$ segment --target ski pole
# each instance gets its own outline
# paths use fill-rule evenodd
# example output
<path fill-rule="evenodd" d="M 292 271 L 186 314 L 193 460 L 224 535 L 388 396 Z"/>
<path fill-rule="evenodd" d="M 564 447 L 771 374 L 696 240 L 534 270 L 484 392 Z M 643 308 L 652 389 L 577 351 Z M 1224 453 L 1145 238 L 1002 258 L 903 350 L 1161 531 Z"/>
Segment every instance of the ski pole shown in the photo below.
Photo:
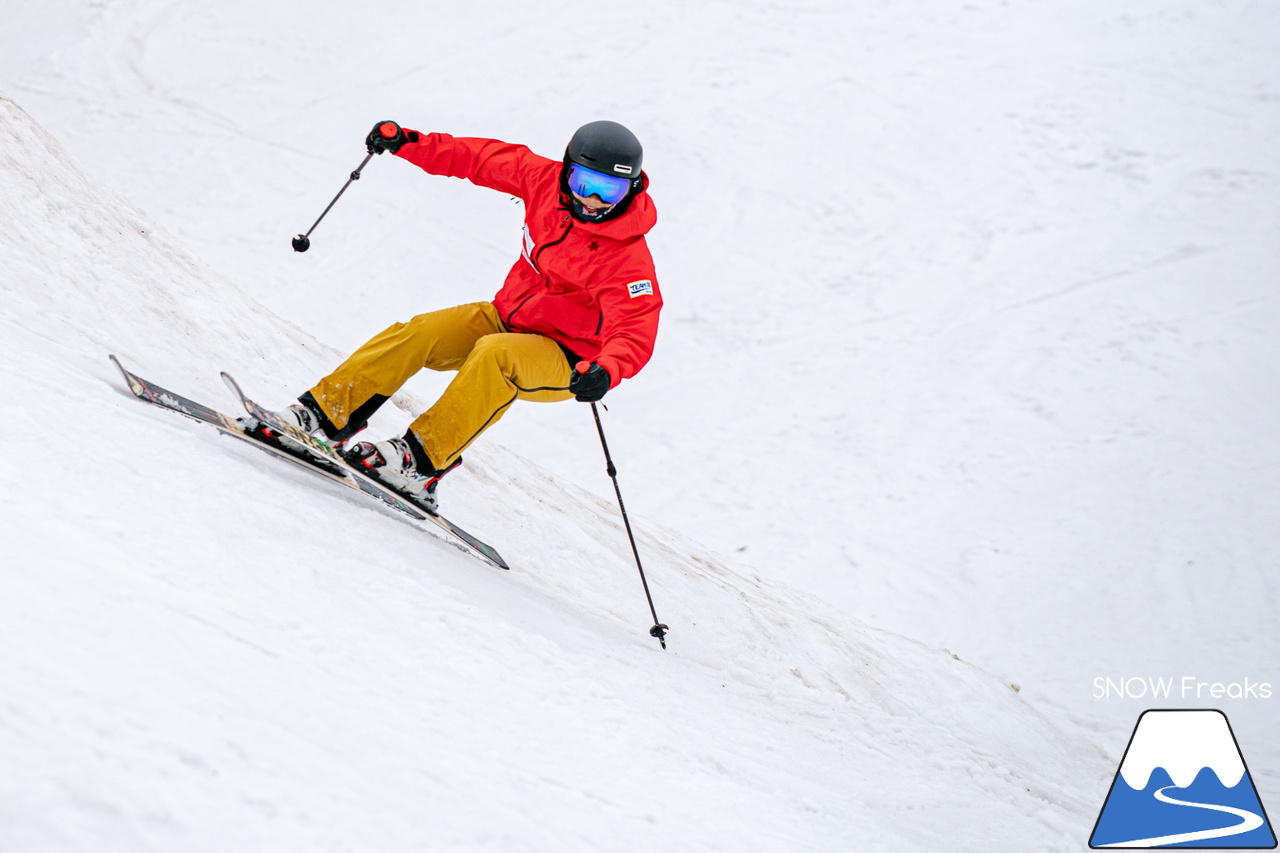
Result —
<path fill-rule="evenodd" d="M 655 624 L 648 633 L 659 640 L 662 648 L 666 649 L 665 638 L 668 626 L 659 622 L 636 543 L 618 484 L 617 472 L 608 447 L 596 402 L 592 402 L 591 406 L 607 464 L 607 472 L 613 482 L 621 513 L 648 603 Z"/>
<path fill-rule="evenodd" d="M 292 241 L 292 246 L 296 252 L 306 252 L 310 246 L 309 235 L 339 199 L 352 182 L 359 179 L 361 171 L 374 156 L 371 152 L 350 175 L 348 180 L 316 221 L 306 233 L 297 235 Z"/>

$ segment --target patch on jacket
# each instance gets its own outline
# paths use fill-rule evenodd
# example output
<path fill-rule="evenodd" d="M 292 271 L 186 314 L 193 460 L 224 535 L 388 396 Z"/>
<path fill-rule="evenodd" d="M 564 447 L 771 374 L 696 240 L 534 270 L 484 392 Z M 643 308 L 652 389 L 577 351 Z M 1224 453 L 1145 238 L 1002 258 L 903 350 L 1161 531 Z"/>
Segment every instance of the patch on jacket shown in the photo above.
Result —
<path fill-rule="evenodd" d="M 628 290 L 631 298 L 633 298 L 644 295 L 653 295 L 653 285 L 651 280 L 640 280 L 627 285 Z"/>

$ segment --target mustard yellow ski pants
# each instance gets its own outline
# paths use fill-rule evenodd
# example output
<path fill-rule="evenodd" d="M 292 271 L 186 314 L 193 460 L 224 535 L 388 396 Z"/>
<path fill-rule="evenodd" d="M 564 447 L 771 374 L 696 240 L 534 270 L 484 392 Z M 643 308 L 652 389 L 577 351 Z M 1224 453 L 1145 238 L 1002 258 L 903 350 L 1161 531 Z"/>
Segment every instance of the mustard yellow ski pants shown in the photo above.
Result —
<path fill-rule="evenodd" d="M 563 350 L 551 339 L 537 334 L 508 333 L 493 305 L 486 302 L 458 306 L 416 316 L 406 323 L 397 323 L 372 338 L 310 391 L 333 425 L 341 430 L 360 409 L 376 397 L 389 397 L 421 369 L 458 372 L 439 399 L 409 426 L 437 469 L 446 469 L 486 429 L 498 421 L 517 399 L 549 403 L 573 398 L 568 389 L 572 368 Z"/>

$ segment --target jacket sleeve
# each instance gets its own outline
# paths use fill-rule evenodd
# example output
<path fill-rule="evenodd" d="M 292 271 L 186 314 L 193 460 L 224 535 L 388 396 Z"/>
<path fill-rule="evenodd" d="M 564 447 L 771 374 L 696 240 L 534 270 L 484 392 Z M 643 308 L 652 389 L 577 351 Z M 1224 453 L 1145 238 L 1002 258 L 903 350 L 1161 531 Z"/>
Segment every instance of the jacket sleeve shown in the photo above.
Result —
<path fill-rule="evenodd" d="M 477 185 L 527 199 L 526 178 L 534 168 L 548 161 L 524 146 L 491 139 L 458 137 L 442 133 L 415 133 L 419 141 L 403 144 L 396 155 L 433 174 L 466 179 Z M 415 132 L 406 130 L 406 134 L 413 140 Z"/>
<path fill-rule="evenodd" d="M 652 357 L 658 328 L 659 316 L 663 303 L 647 248 L 643 248 L 644 263 L 632 267 L 621 275 L 611 275 L 592 289 L 602 312 L 601 349 L 595 360 L 611 375 L 611 387 L 616 387 L 622 380 L 636 375 Z"/>

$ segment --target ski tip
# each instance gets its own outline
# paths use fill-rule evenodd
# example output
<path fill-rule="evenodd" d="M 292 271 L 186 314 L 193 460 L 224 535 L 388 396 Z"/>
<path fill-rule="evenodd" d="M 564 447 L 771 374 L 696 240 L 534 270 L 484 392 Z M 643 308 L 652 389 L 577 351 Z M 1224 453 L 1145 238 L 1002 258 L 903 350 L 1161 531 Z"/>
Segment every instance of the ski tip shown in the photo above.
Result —
<path fill-rule="evenodd" d="M 142 396 L 141 387 L 136 377 L 122 365 L 119 359 L 113 354 L 109 354 L 109 358 L 118 370 L 131 392 L 137 396 Z"/>
<path fill-rule="evenodd" d="M 235 379 L 227 371 L 221 371 L 220 376 L 229 389 L 242 401 L 246 400 L 245 394 Z"/>

